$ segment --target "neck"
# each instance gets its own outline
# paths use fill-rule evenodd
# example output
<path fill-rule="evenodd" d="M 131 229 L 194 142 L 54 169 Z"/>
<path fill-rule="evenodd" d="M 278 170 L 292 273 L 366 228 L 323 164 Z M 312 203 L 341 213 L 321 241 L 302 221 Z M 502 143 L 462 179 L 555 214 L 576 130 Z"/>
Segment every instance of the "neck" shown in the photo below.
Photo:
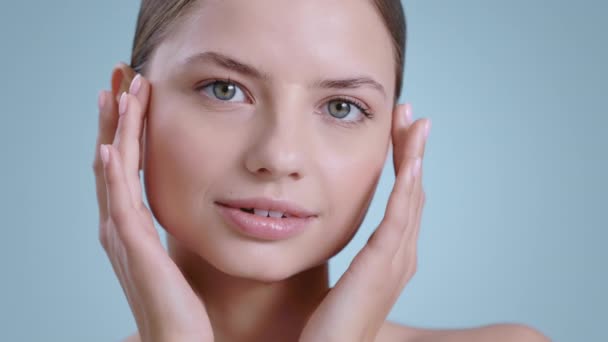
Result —
<path fill-rule="evenodd" d="M 167 233 L 167 243 L 170 256 L 176 263 L 197 294 L 203 301 L 212 325 L 215 341 L 297 341 L 300 332 L 306 323 L 308 318 L 329 290 L 328 263 L 320 265 L 283 280 L 271 283 L 235 277 L 224 273 L 214 267 L 197 255 L 189 251 Z"/>

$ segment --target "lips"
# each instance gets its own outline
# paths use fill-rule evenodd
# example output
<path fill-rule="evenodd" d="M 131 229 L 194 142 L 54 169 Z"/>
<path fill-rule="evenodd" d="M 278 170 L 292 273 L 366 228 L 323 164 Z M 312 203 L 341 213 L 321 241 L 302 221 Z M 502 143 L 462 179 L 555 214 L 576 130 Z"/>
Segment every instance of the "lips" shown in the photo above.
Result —
<path fill-rule="evenodd" d="M 274 200 L 266 198 L 252 198 L 246 199 L 228 200 L 217 202 L 220 205 L 245 211 L 256 215 L 270 217 L 284 217 L 307 218 L 317 216 L 314 212 L 305 209 L 291 202 L 284 200 Z"/>
<path fill-rule="evenodd" d="M 287 201 L 280 201 L 263 198 L 255 198 L 253 199 L 231 200 L 216 202 L 217 207 L 220 213 L 229 225 L 245 236 L 263 240 L 281 240 L 290 238 L 295 236 L 302 232 L 317 216 L 314 212 L 305 209 Z"/>

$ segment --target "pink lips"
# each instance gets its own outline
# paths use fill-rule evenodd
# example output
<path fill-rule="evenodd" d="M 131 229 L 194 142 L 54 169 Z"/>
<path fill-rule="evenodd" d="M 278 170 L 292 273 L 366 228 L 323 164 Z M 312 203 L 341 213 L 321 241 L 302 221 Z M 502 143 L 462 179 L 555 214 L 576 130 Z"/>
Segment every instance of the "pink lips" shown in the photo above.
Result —
<path fill-rule="evenodd" d="M 221 201 L 216 203 L 220 212 L 225 219 L 245 235 L 264 240 L 281 240 L 290 238 L 302 232 L 311 222 L 317 216 L 313 212 L 303 209 L 292 203 L 285 201 L 276 201 L 265 198 L 254 198 L 250 199 Z M 264 217 L 248 212 L 241 210 L 253 208 L 279 212 L 284 214 L 282 218 L 276 217 Z"/>

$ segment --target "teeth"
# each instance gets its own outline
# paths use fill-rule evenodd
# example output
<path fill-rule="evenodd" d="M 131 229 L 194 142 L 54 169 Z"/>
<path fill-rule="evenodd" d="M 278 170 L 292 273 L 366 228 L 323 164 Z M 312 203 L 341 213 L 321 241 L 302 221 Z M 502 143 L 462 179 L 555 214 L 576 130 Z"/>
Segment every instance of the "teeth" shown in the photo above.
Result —
<path fill-rule="evenodd" d="M 241 208 L 242 211 L 257 215 L 262 217 L 283 218 L 287 218 L 291 217 L 291 216 L 285 213 L 276 211 L 265 210 L 261 209 L 249 208 Z"/>
<path fill-rule="evenodd" d="M 269 212 L 269 216 L 275 218 L 281 218 L 283 217 L 283 213 L 282 212 L 270 211 Z"/>
<path fill-rule="evenodd" d="M 292 218 L 293 216 L 283 212 L 269 210 L 253 208 L 240 208 L 240 210 L 247 213 L 256 215 L 261 217 L 282 218 Z"/>
<path fill-rule="evenodd" d="M 254 214 L 259 216 L 266 217 L 268 216 L 269 211 L 267 210 L 258 209 L 254 209 Z"/>

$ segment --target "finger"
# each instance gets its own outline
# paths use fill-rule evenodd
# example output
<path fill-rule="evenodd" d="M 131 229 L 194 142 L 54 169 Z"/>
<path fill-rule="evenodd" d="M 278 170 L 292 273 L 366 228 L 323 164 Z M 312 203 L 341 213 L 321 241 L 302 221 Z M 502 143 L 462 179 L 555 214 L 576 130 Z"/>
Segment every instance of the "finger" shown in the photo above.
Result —
<path fill-rule="evenodd" d="M 428 136 L 430 132 L 431 126 L 431 119 L 419 119 L 409 128 L 412 129 L 411 134 L 408 134 L 404 149 L 405 158 L 423 158 L 425 154 L 425 149 Z"/>
<path fill-rule="evenodd" d="M 393 143 L 394 159 L 398 162 L 403 158 L 410 158 L 423 157 L 424 155 L 425 143 L 430 132 L 431 124 L 430 119 L 418 119 L 408 127 L 407 132 L 403 135 L 401 135 L 406 137 L 402 139 L 397 139 L 393 138 Z M 393 166 L 397 166 L 401 164 L 396 164 Z"/>
<path fill-rule="evenodd" d="M 104 165 L 104 173 L 106 181 L 107 197 L 107 204 L 109 211 L 109 217 L 116 226 L 117 231 L 121 240 L 128 244 L 129 241 L 134 241 L 131 233 L 135 212 L 132 203 L 131 195 L 128 187 L 119 152 L 111 145 L 102 145 L 100 148 L 100 154 L 106 155 Z"/>
<path fill-rule="evenodd" d="M 420 168 L 420 169 L 415 178 L 413 189 L 410 195 L 408 209 L 408 220 L 406 226 L 400 239 L 400 245 L 392 262 L 393 272 L 398 275 L 399 278 L 403 278 L 403 274 L 409 274 L 415 272 L 415 269 L 410 268 L 416 264 L 416 243 L 415 238 L 420 227 L 418 223 L 417 217 L 420 210 L 422 193 L 422 162 Z"/>
<path fill-rule="evenodd" d="M 408 146 L 405 154 L 414 155 L 422 161 L 418 175 L 417 175 L 410 200 L 412 204 L 409 207 L 409 212 L 408 216 L 410 219 L 402 237 L 400 246 L 396 254 L 393 264 L 397 272 L 409 272 L 407 265 L 411 264 L 412 259 L 416 259 L 416 250 L 415 252 L 417 238 L 416 237 L 420 228 L 417 224 L 417 216 L 420 209 L 420 197 L 422 197 L 423 191 L 422 187 L 423 175 L 424 157 L 427 140 L 431 122 L 427 119 L 421 136 L 419 132 L 417 136 L 414 137 L 418 139 Z"/>
<path fill-rule="evenodd" d="M 393 264 L 393 272 L 400 278 L 399 285 L 396 289 L 395 297 L 398 297 L 402 291 L 404 286 L 409 282 L 416 273 L 418 268 L 418 238 L 421 227 L 421 217 L 425 203 L 425 195 L 422 189 L 418 198 L 417 209 L 412 220 L 412 228 L 408 238 L 405 240 L 397 254 Z"/>
<path fill-rule="evenodd" d="M 412 201 L 420 201 L 421 197 L 424 197 L 423 184 L 424 176 L 424 160 L 426 148 L 431 127 L 431 123 L 430 119 L 426 119 L 424 126 L 424 130 L 422 138 L 419 138 L 417 146 L 413 147 L 411 151 L 405 152 L 412 154 L 418 153 L 417 158 L 421 159 L 420 168 L 416 180 L 414 188 L 414 192 L 413 196 Z M 422 208 L 417 205 L 411 207 L 412 212 L 410 213 L 410 217 L 414 218 L 414 223 L 416 220 L 416 218 Z M 415 225 L 411 230 L 414 235 L 417 235 L 420 227 Z M 405 237 L 409 240 L 409 235 Z"/>
<path fill-rule="evenodd" d="M 399 247 L 404 228 L 407 226 L 409 219 L 409 213 L 408 206 L 413 205 L 410 202 L 411 195 L 415 182 L 414 171 L 420 167 L 420 159 L 409 159 L 403 160 L 392 191 L 389 198 L 385 214 L 378 228 L 368 242 L 369 247 L 384 252 L 386 257 L 392 259 Z"/>
<path fill-rule="evenodd" d="M 140 142 L 141 134 L 143 123 L 143 111 L 136 97 L 133 94 L 123 93 L 119 102 L 119 121 L 114 142 L 114 146 L 117 150 L 121 158 L 127 184 L 130 191 L 134 207 L 139 208 L 143 205 L 140 180 L 139 176 Z"/>
<path fill-rule="evenodd" d="M 415 230 L 414 240 L 416 244 L 418 243 L 421 224 L 424 210 L 424 207 L 426 204 L 427 197 L 426 192 L 422 187 L 420 199 L 420 205 L 418 206 L 418 210 L 416 214 L 416 218 L 415 219 L 418 225 L 418 229 Z"/>
<path fill-rule="evenodd" d="M 418 155 L 415 157 L 421 160 L 420 167 L 415 177 L 415 179 L 411 199 L 410 199 L 413 205 L 409 206 L 409 218 L 415 218 L 418 211 L 419 210 L 418 205 L 419 200 L 423 192 L 423 183 L 424 157 L 426 146 L 426 139 L 429 133 L 425 132 L 424 136 L 418 142 L 419 147 L 417 147 L 417 151 Z M 417 229 L 417 227 L 413 226 L 406 229 L 407 233 L 404 235 L 402 245 L 413 235 L 412 231 Z M 430 121 L 428 121 L 429 126 L 430 128 Z M 414 151 L 410 151 L 410 153 L 414 153 Z M 416 220 L 411 220 L 412 222 Z"/>
<path fill-rule="evenodd" d="M 103 169 L 103 164 L 99 153 L 101 144 L 108 144 L 112 142 L 116 130 L 117 122 L 117 116 L 111 94 L 107 91 L 104 90 L 99 93 L 98 104 L 99 110 L 98 127 L 98 134 L 95 149 L 93 167 L 95 177 L 97 198 L 100 217 L 100 222 L 104 222 L 108 218 L 107 201 L 107 197 L 105 181 Z"/>
<path fill-rule="evenodd" d="M 142 115 L 142 128 L 140 129 L 139 144 L 139 159 L 138 170 L 141 170 L 143 166 L 143 139 L 148 110 L 151 89 L 150 84 L 141 74 L 137 74 L 133 80 L 131 84 L 129 92 L 134 95 L 135 95 L 141 107 Z M 139 87 L 137 82 L 140 82 Z"/>
<path fill-rule="evenodd" d="M 408 129 L 411 124 L 411 105 L 408 104 L 396 106 L 393 115 L 391 137 L 392 135 L 393 151 L 393 162 L 395 173 L 396 175 L 398 172 L 398 167 L 401 165 L 403 153 L 402 148 L 404 146 L 404 142 Z"/>

